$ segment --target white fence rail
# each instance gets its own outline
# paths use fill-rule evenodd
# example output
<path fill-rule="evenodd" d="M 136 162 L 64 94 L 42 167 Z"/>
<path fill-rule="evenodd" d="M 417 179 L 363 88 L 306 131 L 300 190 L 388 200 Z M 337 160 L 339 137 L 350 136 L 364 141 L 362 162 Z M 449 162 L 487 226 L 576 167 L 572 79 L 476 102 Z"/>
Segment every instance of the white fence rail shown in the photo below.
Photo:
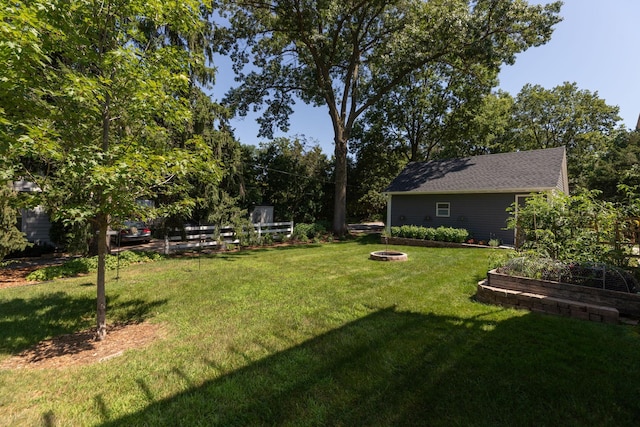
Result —
<path fill-rule="evenodd" d="M 201 225 L 199 226 L 187 226 L 182 229 L 177 228 L 171 230 L 165 238 L 165 254 L 169 254 L 172 251 L 176 251 L 198 249 L 209 247 L 215 247 L 230 244 L 239 244 L 239 240 L 233 226 L 220 227 L 219 233 L 216 229 L 216 226 L 210 225 Z M 293 232 L 293 222 L 276 222 L 274 223 L 261 223 L 253 224 L 254 230 L 260 240 L 267 235 L 271 235 L 274 240 L 285 238 L 290 238 Z"/>

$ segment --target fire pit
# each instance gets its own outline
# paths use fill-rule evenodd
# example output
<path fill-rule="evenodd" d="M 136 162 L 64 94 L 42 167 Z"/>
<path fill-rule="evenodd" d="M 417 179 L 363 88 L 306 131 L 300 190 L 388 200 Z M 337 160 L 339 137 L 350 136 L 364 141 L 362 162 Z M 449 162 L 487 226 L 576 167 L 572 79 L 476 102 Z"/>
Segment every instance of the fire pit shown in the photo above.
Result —
<path fill-rule="evenodd" d="M 375 251 L 370 253 L 370 259 L 378 261 L 407 261 L 408 257 L 406 253 L 395 251 L 383 250 L 385 251 Z"/>

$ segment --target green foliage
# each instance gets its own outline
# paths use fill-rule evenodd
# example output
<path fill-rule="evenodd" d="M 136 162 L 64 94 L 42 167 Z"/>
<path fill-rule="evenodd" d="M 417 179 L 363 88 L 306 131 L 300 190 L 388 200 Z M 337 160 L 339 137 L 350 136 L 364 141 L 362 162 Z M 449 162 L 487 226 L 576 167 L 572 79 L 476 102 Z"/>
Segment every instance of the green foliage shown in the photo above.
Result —
<path fill-rule="evenodd" d="M 618 107 L 608 105 L 595 92 L 579 89 L 575 83 L 566 82 L 561 85 L 548 89 L 538 85 L 526 84 L 515 97 L 501 91 L 485 96 L 482 103 L 466 112 L 465 127 L 454 133 L 442 144 L 445 149 L 441 155 L 445 157 L 461 157 L 471 155 L 559 147 L 566 147 L 569 180 L 572 188 L 599 188 L 595 183 L 593 170 L 596 164 L 604 170 L 609 160 L 617 157 L 620 167 L 626 162 L 610 151 L 613 137 L 620 134 L 620 129 L 616 129 L 616 125 L 620 120 Z M 607 181 L 606 175 L 599 174 L 599 179 Z M 615 184 L 607 189 L 615 191 Z"/>
<path fill-rule="evenodd" d="M 242 247 L 258 245 L 260 243 L 257 232 L 249 219 L 237 218 L 233 225 L 235 236 L 238 241 L 240 246 Z"/>
<path fill-rule="evenodd" d="M 437 154 L 437 158 L 455 158 L 510 151 L 514 151 L 514 144 L 517 140 L 514 135 L 520 128 L 516 127 L 513 122 L 514 99 L 509 93 L 499 90 L 483 96 L 482 102 L 470 106 L 466 104 L 461 107 L 459 114 L 464 116 L 466 123 L 461 129 L 454 129 L 447 134 L 447 139 L 441 142 L 440 150 Z"/>
<path fill-rule="evenodd" d="M 299 223 L 294 225 L 294 229 L 292 235 L 292 239 L 303 242 L 307 242 L 311 239 L 319 238 L 324 235 L 327 231 L 326 227 L 323 223 L 318 222 L 314 223 Z"/>
<path fill-rule="evenodd" d="M 266 233 L 262 235 L 261 234 L 260 244 L 264 245 L 265 246 L 269 246 L 273 244 L 274 242 L 274 238 L 272 233 Z"/>
<path fill-rule="evenodd" d="M 638 138 L 616 126 L 620 121 L 618 107 L 609 105 L 595 92 L 579 89 L 575 83 L 566 82 L 550 89 L 530 84 L 525 85 L 515 97 L 502 91 L 484 96 L 482 102 L 463 106 L 459 114 L 463 116 L 464 125 L 450 134 L 440 144 L 443 150 L 437 155 L 442 158 L 452 158 L 483 154 L 558 147 L 566 147 L 570 187 L 577 192 L 580 188 L 604 190 L 602 197 L 608 200 L 615 200 L 612 196 L 621 196 L 615 189 L 620 182 L 634 184 L 640 181 L 633 165 L 637 145 L 631 141 Z"/>
<path fill-rule="evenodd" d="M 238 199 L 230 196 L 226 191 L 216 189 L 212 189 L 213 191 L 209 198 L 208 203 L 210 207 L 209 213 L 206 218 L 206 222 L 215 226 L 215 238 L 218 240 L 220 231 L 223 228 L 233 224 L 237 230 L 241 230 L 246 227 L 250 223 L 245 219 L 247 215 L 246 210 L 241 209 L 238 205 Z M 243 234 L 242 230 L 239 234 Z"/>
<path fill-rule="evenodd" d="M 350 190 L 348 194 L 348 208 L 349 216 L 359 220 L 370 221 L 383 220 L 386 213 L 386 207 L 387 201 L 382 192 L 398 174 L 406 164 L 407 160 L 403 152 L 389 149 L 389 136 L 383 133 L 378 124 L 365 118 L 366 129 L 363 129 L 362 122 L 355 126 L 350 148 L 354 158 L 353 164 L 349 168 L 349 174 Z"/>
<path fill-rule="evenodd" d="M 546 194 L 535 194 L 528 198 L 524 206 L 517 206 L 517 216 L 515 205 L 510 208 L 511 214 L 508 223 L 508 228 L 517 230 L 522 249 L 531 251 L 539 257 L 565 261 L 603 262 L 627 267 L 629 259 L 628 249 L 624 249 L 626 228 L 630 216 L 637 215 L 637 206 L 615 204 L 597 200 L 598 192 L 586 192 L 572 196 L 558 193 Z"/>
<path fill-rule="evenodd" d="M 502 264 L 497 270 L 501 273 L 516 276 L 561 282 L 570 284 L 631 293 L 636 293 L 640 292 L 638 281 L 629 271 L 610 265 L 591 262 L 569 262 L 536 256 L 534 253 L 527 256 L 521 256 L 518 254 Z"/>
<path fill-rule="evenodd" d="M 67 252 L 72 254 L 87 255 L 89 251 L 89 243 L 92 237 L 92 228 L 89 223 L 76 222 L 64 224 L 66 222 L 59 220 L 51 222 L 51 227 L 49 233 L 52 242 L 61 247 Z"/>
<path fill-rule="evenodd" d="M 264 107 L 260 120 L 260 136 L 273 137 L 275 127 L 286 131 L 296 96 L 308 103 L 327 106 L 335 136 L 335 201 L 333 231 L 342 236 L 346 231 L 347 155 L 352 132 L 357 119 L 401 82 L 405 81 L 419 70 L 463 70 L 473 76 L 479 69 L 496 70 L 504 63 L 512 63 L 517 53 L 549 41 L 553 25 L 559 21 L 560 2 L 539 6 L 530 6 L 524 2 L 457 2 L 412 0 L 397 2 L 378 0 L 352 3 L 336 0 L 318 2 L 281 0 L 273 2 L 224 2 L 228 10 L 224 12 L 231 25 L 220 31 L 221 50 L 231 55 L 235 68 L 240 71 L 241 86 L 230 91 L 226 100 L 241 116 Z"/>
<path fill-rule="evenodd" d="M 76 258 L 57 266 L 50 266 L 36 270 L 28 275 L 26 279 L 32 281 L 39 281 L 52 280 L 57 278 L 72 277 L 97 271 L 98 267 L 98 256 L 88 257 Z M 106 270 L 114 270 L 118 267 L 125 267 L 134 264 L 151 262 L 161 260 L 162 256 L 156 252 L 123 251 L 119 255 L 107 255 L 105 259 Z"/>
<path fill-rule="evenodd" d="M 536 256 L 534 253 L 529 253 L 528 256 L 521 256 L 517 253 L 507 260 L 500 266 L 499 271 L 506 274 L 537 279 L 557 281 L 565 281 L 570 274 L 568 267 L 565 263 L 554 259 Z"/>
<path fill-rule="evenodd" d="M 166 204 L 160 213 L 164 216 L 190 212 L 197 203 L 189 192 L 191 181 L 216 183 L 221 177 L 219 159 L 215 158 L 210 139 L 193 131 L 192 88 L 210 84 L 214 73 L 207 65 L 212 53 L 206 35 L 210 32 L 209 7 L 198 0 L 167 2 L 141 0 L 65 1 L 32 0 L 28 8 L 15 3 L 12 12 L 34 13 L 18 23 L 21 31 L 38 40 L 40 50 L 27 49 L 21 61 L 6 60 L 6 44 L 0 45 L 0 68 L 4 70 L 19 61 L 23 79 L 10 96 L 5 98 L 5 85 L 0 85 L 0 106 L 2 133 L 12 134 L 0 146 L 0 155 L 11 158 L 14 175 L 27 176 L 43 190 L 37 194 L 53 220 L 62 220 L 66 225 L 91 223 L 96 231 L 97 253 L 107 254 L 107 230 L 111 222 L 132 218 L 147 219 L 154 211 L 137 203 L 139 199 L 157 200 L 161 196 Z M 98 336 L 104 338 L 106 331 L 104 265 L 100 265 L 97 276 Z M 1 30 L 11 18 L 0 15 Z"/>
<path fill-rule="evenodd" d="M 604 215 L 596 205 L 592 196 L 588 194 L 574 197 L 559 193 L 547 194 L 542 193 L 533 195 L 527 199 L 524 206 L 518 206 L 516 215 L 515 205 L 510 208 L 511 215 L 508 222 L 508 229 L 516 229 L 523 240 L 522 248 L 526 250 L 532 250 L 544 257 L 564 260 L 578 258 L 578 259 L 601 258 L 604 250 L 600 243 L 600 237 L 595 221 L 602 220 L 610 221 L 609 215 Z"/>
<path fill-rule="evenodd" d="M 329 217 L 331 188 L 329 184 L 330 164 L 326 156 L 318 145 L 310 145 L 302 138 L 289 139 L 285 138 L 278 138 L 268 143 L 262 143 L 255 152 L 252 161 L 255 172 L 255 186 L 259 189 L 260 197 L 259 203 L 274 206 L 274 217 L 280 220 L 291 220 L 297 223 L 306 223 L 318 221 Z"/>
<path fill-rule="evenodd" d="M 28 243 L 23 233 L 15 227 L 17 219 L 16 210 L 11 204 L 11 200 L 16 196 L 10 187 L 0 181 L 0 261 L 8 254 L 15 251 L 20 251 L 26 248 Z"/>
<path fill-rule="evenodd" d="M 537 85 L 526 84 L 517 96 L 514 105 L 514 127 L 521 130 L 514 135 L 517 149 L 533 149 L 565 146 L 567 150 L 567 159 L 569 174 L 572 185 L 580 185 L 584 187 L 586 183 L 586 176 L 592 168 L 597 159 L 607 151 L 608 140 L 607 136 L 613 132 L 616 124 L 620 119 L 618 106 L 609 106 L 598 95 L 587 90 L 579 90 L 576 84 L 567 82 L 549 90 Z"/>
<path fill-rule="evenodd" d="M 638 195 L 637 189 L 640 185 L 640 131 L 617 130 L 613 135 L 607 151 L 598 157 L 593 167 L 584 171 L 588 175 L 586 184 L 587 188 L 600 190 L 599 198 L 604 200 L 625 203 L 629 198 L 629 190 Z"/>
<path fill-rule="evenodd" d="M 454 228 L 441 226 L 442 227 L 433 228 L 411 225 L 404 225 L 391 227 L 391 237 L 398 237 L 425 240 L 430 240 L 448 242 L 461 243 L 465 242 L 469 235 L 468 231 L 465 229 Z"/>

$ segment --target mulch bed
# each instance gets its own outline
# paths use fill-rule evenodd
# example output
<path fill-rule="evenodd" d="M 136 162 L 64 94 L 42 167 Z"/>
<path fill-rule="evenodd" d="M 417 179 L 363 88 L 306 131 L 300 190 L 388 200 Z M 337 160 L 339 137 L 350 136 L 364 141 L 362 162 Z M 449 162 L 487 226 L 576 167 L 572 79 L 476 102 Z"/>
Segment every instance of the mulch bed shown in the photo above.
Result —
<path fill-rule="evenodd" d="M 149 323 L 129 323 L 131 324 L 108 325 L 106 339 L 102 341 L 95 340 L 95 329 L 76 332 L 72 334 L 64 335 L 43 341 L 0 362 L 0 369 L 59 369 L 107 361 L 123 354 L 126 350 L 143 347 L 164 336 L 165 333 L 161 325 Z M 0 269 L 0 289 L 36 284 L 42 282 L 27 281 L 26 276 L 33 271 L 44 266 L 59 264 L 60 260 L 52 259 L 24 264 L 19 262 Z"/>
<path fill-rule="evenodd" d="M 107 336 L 103 341 L 95 340 L 95 330 L 82 331 L 72 334 L 64 335 L 40 342 L 34 346 L 6 359 L 0 363 L 0 369 L 59 369 L 108 361 L 113 358 L 122 355 L 124 351 L 136 348 L 142 348 L 165 335 L 161 325 L 149 323 L 134 323 L 108 327 Z"/>

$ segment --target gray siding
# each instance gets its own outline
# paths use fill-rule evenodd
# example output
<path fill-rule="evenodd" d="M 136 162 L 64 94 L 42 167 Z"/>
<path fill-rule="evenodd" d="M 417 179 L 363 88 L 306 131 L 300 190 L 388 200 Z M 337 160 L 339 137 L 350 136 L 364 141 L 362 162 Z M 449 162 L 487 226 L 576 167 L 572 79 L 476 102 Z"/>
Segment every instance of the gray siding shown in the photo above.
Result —
<path fill-rule="evenodd" d="M 22 210 L 22 215 L 21 230 L 25 235 L 29 242 L 39 244 L 52 244 L 49 237 L 50 223 L 49 218 L 45 211 L 40 207 L 33 208 L 35 209 Z"/>
<path fill-rule="evenodd" d="M 20 213 L 21 215 L 20 230 L 25 234 L 26 238 L 30 243 L 34 243 L 40 245 L 52 245 L 49 234 L 51 224 L 48 216 L 43 207 L 38 206 L 32 209 L 22 209 Z M 14 191 L 23 192 L 40 192 L 41 190 L 36 183 L 22 180 L 12 182 Z"/>
<path fill-rule="evenodd" d="M 409 225 L 416 225 L 428 227 L 436 227 L 443 226 L 467 229 L 474 238 L 480 240 L 488 240 L 496 237 L 506 244 L 514 244 L 514 230 L 505 230 L 508 216 L 506 210 L 515 200 L 515 193 L 488 194 L 476 193 L 477 194 L 407 195 L 393 195 L 391 203 L 391 216 L 388 220 L 392 226 Z M 436 217 L 436 206 L 438 202 L 450 202 L 450 217 Z"/>

